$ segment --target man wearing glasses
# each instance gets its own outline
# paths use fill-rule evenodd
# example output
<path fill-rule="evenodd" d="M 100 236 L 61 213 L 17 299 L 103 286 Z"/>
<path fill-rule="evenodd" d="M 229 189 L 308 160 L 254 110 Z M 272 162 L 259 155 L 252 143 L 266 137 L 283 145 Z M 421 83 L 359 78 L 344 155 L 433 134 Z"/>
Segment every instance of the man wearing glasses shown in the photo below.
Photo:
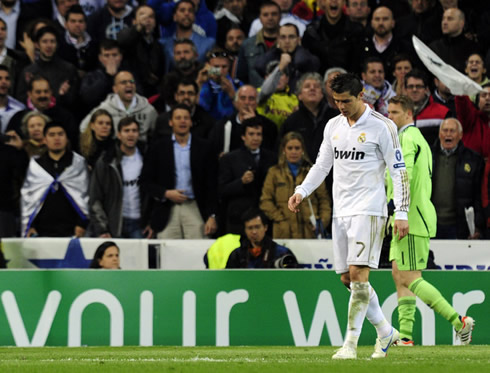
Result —
<path fill-rule="evenodd" d="M 427 74 L 417 69 L 414 69 L 405 76 L 405 86 L 407 95 L 414 103 L 414 114 L 413 112 L 415 126 L 418 127 L 429 144 L 431 146 L 438 137 L 439 129 L 440 125 L 445 118 L 454 116 L 446 106 L 436 103 L 430 93 Z"/>

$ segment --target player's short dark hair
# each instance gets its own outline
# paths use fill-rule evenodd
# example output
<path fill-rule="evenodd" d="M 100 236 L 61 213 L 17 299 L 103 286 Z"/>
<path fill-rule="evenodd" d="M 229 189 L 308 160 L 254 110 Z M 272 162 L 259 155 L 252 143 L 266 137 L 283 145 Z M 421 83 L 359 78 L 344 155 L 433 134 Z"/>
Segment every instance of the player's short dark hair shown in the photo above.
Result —
<path fill-rule="evenodd" d="M 101 54 L 103 50 L 105 50 L 118 49 L 120 53 L 121 51 L 121 49 L 119 44 L 116 40 L 110 39 L 104 39 L 99 42 L 99 54 Z"/>
<path fill-rule="evenodd" d="M 363 86 L 359 78 L 355 75 L 351 73 L 344 74 L 340 74 L 333 79 L 331 83 L 331 87 L 333 91 L 338 94 L 342 93 L 347 92 L 352 96 L 357 97 L 363 89 Z"/>
<path fill-rule="evenodd" d="M 268 225 L 268 219 L 263 211 L 257 207 L 251 207 L 244 212 L 241 217 L 241 220 L 244 226 L 246 222 L 247 222 L 257 217 L 260 217 L 261 221 L 262 221 L 263 225 Z"/>
<path fill-rule="evenodd" d="M 169 118 L 172 119 L 175 111 L 178 110 L 184 110 L 188 111 L 189 114 L 192 118 L 192 115 L 190 107 L 188 105 L 180 103 L 174 105 L 170 111 L 170 113 Z"/>
<path fill-rule="evenodd" d="M 69 8 L 66 13 L 65 18 L 67 20 L 69 19 L 69 15 L 74 14 L 82 14 L 84 18 L 85 22 L 87 22 L 87 17 L 82 7 L 78 4 L 75 4 Z"/>
<path fill-rule="evenodd" d="M 257 128 L 259 127 L 263 129 L 263 116 L 262 118 L 255 116 L 256 117 L 249 118 L 243 121 L 241 125 L 241 134 L 244 135 L 246 134 L 247 128 Z"/>
<path fill-rule="evenodd" d="M 364 73 L 366 73 L 368 69 L 368 65 L 371 63 L 380 63 L 384 67 L 382 59 L 376 56 L 371 56 L 366 58 L 365 58 L 361 66 L 361 71 Z"/>
<path fill-rule="evenodd" d="M 429 82 L 428 77 L 426 73 L 416 68 L 415 68 L 408 72 L 405 76 L 405 87 L 407 87 L 407 83 L 409 78 L 412 78 L 422 80 L 425 88 L 429 87 Z"/>
<path fill-rule="evenodd" d="M 397 104 L 401 106 L 404 111 L 409 111 L 414 112 L 414 104 L 413 102 L 408 96 L 404 95 L 397 95 L 393 97 L 389 100 L 390 105 L 391 104 Z"/>
<path fill-rule="evenodd" d="M 191 5 L 195 13 L 196 11 L 196 10 L 194 2 L 191 0 L 179 0 L 175 5 L 173 9 L 173 13 L 174 15 L 177 11 L 180 5 L 184 3 L 187 3 Z"/>
<path fill-rule="evenodd" d="M 32 91 L 34 83 L 37 81 L 46 81 L 50 87 L 51 90 L 51 85 L 48 79 L 43 75 L 39 74 L 35 74 L 28 82 L 27 91 Z"/>
<path fill-rule="evenodd" d="M 119 121 L 118 126 L 118 132 L 121 132 L 123 128 L 128 126 L 134 123 L 135 124 L 137 125 L 138 129 L 140 129 L 140 124 L 136 119 L 135 117 L 131 116 L 126 116 Z"/>
<path fill-rule="evenodd" d="M 40 39 L 46 34 L 51 34 L 55 36 L 56 40 L 58 39 L 58 32 L 56 28 L 50 25 L 48 25 L 39 29 L 36 33 L 34 38 L 34 42 L 39 42 Z"/>

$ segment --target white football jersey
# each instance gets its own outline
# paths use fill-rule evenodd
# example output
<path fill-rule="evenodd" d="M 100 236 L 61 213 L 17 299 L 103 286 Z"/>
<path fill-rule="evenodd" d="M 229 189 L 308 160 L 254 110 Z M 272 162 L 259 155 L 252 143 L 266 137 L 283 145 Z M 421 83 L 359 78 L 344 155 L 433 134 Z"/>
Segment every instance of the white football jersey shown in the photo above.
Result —
<path fill-rule="evenodd" d="M 354 125 L 350 126 L 346 117 L 339 115 L 331 119 L 327 124 L 324 131 L 324 137 L 315 163 L 302 184 L 296 188 L 296 192 L 301 194 L 304 198 L 311 194 L 324 180 L 333 166 L 333 200 L 334 204 L 333 217 L 339 217 L 359 215 L 387 216 L 387 207 L 385 187 L 385 170 L 387 166 L 393 178 L 394 186 L 394 200 L 397 219 L 406 220 L 410 200 L 409 193 L 409 182 L 398 137 L 396 125 L 392 121 L 365 105 L 366 109 Z"/>

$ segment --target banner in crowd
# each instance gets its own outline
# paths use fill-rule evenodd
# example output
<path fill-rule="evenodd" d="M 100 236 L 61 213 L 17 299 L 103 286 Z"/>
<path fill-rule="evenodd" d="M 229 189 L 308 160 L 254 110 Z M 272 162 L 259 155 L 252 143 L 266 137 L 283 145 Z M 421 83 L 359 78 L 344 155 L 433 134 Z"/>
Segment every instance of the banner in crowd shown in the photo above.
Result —
<path fill-rule="evenodd" d="M 82 239 L 46 238 L 33 238 L 31 239 L 3 239 L 2 244 L 5 256 L 8 261 L 8 268 L 87 268 L 98 245 L 106 241 L 105 239 L 91 238 Z M 196 270 L 205 269 L 203 257 L 214 241 L 209 239 L 203 240 L 132 240 L 116 239 L 115 241 L 121 249 L 121 269 L 147 269 L 149 258 L 149 246 L 153 245 L 156 249 L 156 267 L 169 270 Z M 431 240 L 431 249 L 434 253 L 436 265 L 443 270 L 490 270 L 489 240 Z M 333 258 L 332 241 L 327 239 L 319 240 L 294 240 L 278 239 L 278 243 L 291 249 L 304 269 L 333 269 Z"/>
<path fill-rule="evenodd" d="M 80 239 L 74 238 L 40 238 L 20 239 L 2 239 L 2 248 L 7 264 L 7 268 L 39 268 L 43 269 L 56 268 L 88 268 L 92 260 L 97 247 L 104 242 L 109 241 L 113 241 L 120 248 L 120 262 L 121 268 L 130 269 L 148 269 L 148 240 L 110 239 L 84 238 Z"/>
<path fill-rule="evenodd" d="M 16 346 L 171 345 L 183 346 L 276 345 L 308 346 L 341 345 L 345 335 L 349 294 L 333 271 L 283 270 L 172 271 L 66 270 L 0 271 L 0 345 Z M 435 285 L 460 314 L 469 314 L 477 320 L 472 343 L 490 344 L 490 324 L 485 321 L 490 313 L 490 275 L 488 271 L 429 272 L 424 277 Z M 452 326 L 422 302 L 418 301 L 414 337 L 416 344 L 457 344 Z M 397 325 L 397 298 L 390 271 L 377 271 L 372 274 L 371 282 L 377 291 L 383 311 L 388 319 Z M 360 345 L 375 345 L 376 331 L 366 320 L 360 340 Z"/>

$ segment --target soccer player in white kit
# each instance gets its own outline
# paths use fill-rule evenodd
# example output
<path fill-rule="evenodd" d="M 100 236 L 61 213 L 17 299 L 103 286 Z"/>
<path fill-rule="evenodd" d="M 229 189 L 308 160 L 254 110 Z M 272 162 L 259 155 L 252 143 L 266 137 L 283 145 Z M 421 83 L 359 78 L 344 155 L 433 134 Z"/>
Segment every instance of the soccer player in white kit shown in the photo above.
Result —
<path fill-rule="evenodd" d="M 369 279 L 370 268 L 377 268 L 379 260 L 387 215 L 387 206 L 384 180 L 386 166 L 393 178 L 395 210 L 394 234 L 401 238 L 408 234 L 409 183 L 395 124 L 390 120 L 371 109 L 362 100 L 362 84 L 354 74 L 341 74 L 332 81 L 333 98 L 341 114 L 329 121 L 325 127 L 323 141 L 315 163 L 302 184 L 298 186 L 288 202 L 289 209 L 294 212 L 299 212 L 298 208 L 303 199 L 311 194 L 324 180 L 333 166 L 333 199 L 334 203 L 332 227 L 335 271 L 341 275 L 341 281 L 352 291 L 349 302 L 347 334 L 343 345 L 333 356 L 334 359 L 357 359 L 357 344 L 365 317 L 375 326 L 378 336 L 372 358 L 385 358 L 388 349 L 399 337 L 398 331 L 391 326 L 382 313 L 376 291 L 370 286 Z"/>

